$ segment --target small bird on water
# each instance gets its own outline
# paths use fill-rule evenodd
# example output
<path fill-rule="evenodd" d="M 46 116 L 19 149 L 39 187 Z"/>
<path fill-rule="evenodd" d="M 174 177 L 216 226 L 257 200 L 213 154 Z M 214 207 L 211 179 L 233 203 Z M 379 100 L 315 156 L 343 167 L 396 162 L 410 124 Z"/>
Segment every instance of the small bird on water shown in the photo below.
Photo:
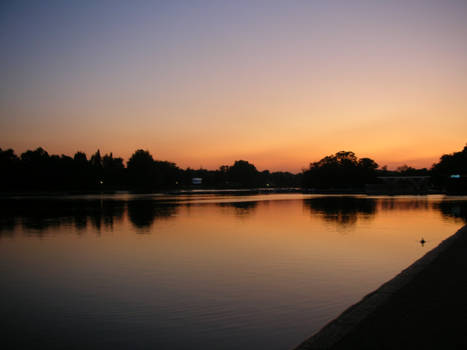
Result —
<path fill-rule="evenodd" d="M 421 238 L 420 243 L 423 247 L 426 242 L 422 236 L 422 240 Z"/>

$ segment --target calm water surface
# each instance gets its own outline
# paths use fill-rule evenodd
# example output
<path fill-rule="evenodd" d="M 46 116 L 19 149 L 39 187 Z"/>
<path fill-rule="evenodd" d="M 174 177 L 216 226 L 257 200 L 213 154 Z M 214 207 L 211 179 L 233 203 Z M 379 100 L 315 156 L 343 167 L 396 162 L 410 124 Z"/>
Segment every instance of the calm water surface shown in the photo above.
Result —
<path fill-rule="evenodd" d="M 0 300 L 2 341 L 11 344 L 9 348 L 121 349 L 290 349 L 365 295 L 392 277 L 465 224 L 467 216 L 467 197 L 420 196 L 411 197 L 321 196 L 293 194 L 246 196 L 207 195 L 173 197 L 145 195 L 135 196 L 127 195 L 1 200 L 0 229 Z M 427 242 L 424 247 L 418 243 L 422 236 Z"/>

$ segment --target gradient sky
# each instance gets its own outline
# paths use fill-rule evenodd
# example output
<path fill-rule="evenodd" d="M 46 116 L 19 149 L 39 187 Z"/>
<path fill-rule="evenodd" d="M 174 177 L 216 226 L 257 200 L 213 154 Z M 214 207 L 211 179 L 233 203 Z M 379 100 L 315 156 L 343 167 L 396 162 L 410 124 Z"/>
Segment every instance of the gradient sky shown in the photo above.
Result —
<path fill-rule="evenodd" d="M 72 155 L 79 149 L 89 154 L 97 149 L 127 158 L 138 148 L 148 149 L 156 158 L 175 162 L 180 166 L 214 168 L 241 159 L 250 160 L 260 169 L 299 171 L 311 162 L 341 150 L 352 150 L 360 157 L 370 157 L 391 168 L 406 163 L 413 166 L 431 166 L 442 154 L 462 150 L 467 140 L 467 1 L 457 1 L 331 1 L 45 1 L 2 1 L 0 8 L 0 148 L 14 148 L 17 153 L 41 146 L 51 153 Z"/>

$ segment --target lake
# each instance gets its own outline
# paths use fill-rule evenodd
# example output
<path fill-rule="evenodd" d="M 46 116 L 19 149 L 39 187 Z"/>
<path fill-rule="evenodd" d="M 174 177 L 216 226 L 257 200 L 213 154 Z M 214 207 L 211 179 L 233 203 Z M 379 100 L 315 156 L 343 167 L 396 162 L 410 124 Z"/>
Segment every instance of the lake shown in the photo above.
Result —
<path fill-rule="evenodd" d="M 0 303 L 3 344 L 12 344 L 7 348 L 97 349 L 290 349 L 444 240 L 467 222 L 467 197 L 423 196 L 329 196 L 295 194 L 241 195 L 212 194 L 176 196 L 120 194 L 58 197 L 0 199 Z M 427 241 L 424 245 L 419 244 L 422 237 Z"/>

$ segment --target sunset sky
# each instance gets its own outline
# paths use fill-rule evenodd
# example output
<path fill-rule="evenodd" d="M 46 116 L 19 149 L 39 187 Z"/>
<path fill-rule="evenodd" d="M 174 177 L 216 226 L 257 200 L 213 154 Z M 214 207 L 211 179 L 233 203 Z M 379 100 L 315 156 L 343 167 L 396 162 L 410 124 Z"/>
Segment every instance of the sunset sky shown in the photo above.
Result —
<path fill-rule="evenodd" d="M 379 164 L 393 168 L 405 163 L 417 167 L 428 167 L 443 154 L 461 150 L 467 142 L 467 1 L 429 1 L 348 1 L 83 1 L 2 1 L 0 8 L 0 148 L 14 148 L 17 154 L 41 146 L 51 153 L 73 155 L 78 149 L 89 154 L 99 149 L 127 159 L 138 147 L 149 150 L 156 159 L 173 161 L 180 166 L 213 169 L 238 159 L 250 160 L 260 169 L 299 171 L 311 162 L 341 150 L 353 151 L 360 157 L 371 157 Z"/>

